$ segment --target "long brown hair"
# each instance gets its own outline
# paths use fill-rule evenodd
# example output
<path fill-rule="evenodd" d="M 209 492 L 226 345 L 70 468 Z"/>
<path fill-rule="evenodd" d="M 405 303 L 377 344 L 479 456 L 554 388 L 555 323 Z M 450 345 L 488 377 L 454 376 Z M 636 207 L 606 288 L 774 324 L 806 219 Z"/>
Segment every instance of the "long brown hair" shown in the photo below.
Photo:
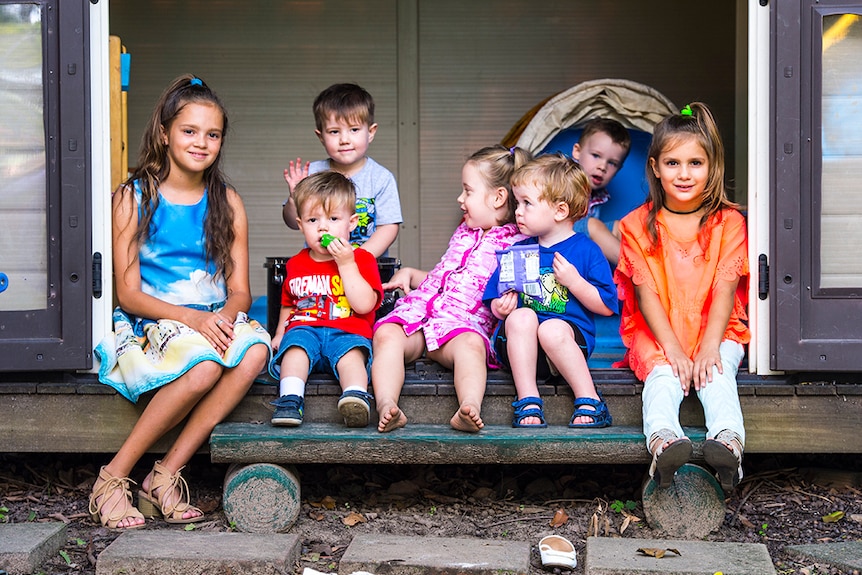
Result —
<path fill-rule="evenodd" d="M 660 155 L 688 138 L 694 138 L 706 153 L 708 165 L 708 175 L 700 206 L 705 209 L 700 221 L 699 242 L 705 253 L 708 246 L 708 235 L 704 233 L 704 225 L 715 214 L 726 208 L 738 208 L 738 205 L 728 199 L 724 178 L 725 168 L 725 156 L 723 144 L 715 119 L 707 105 L 700 102 L 692 102 L 679 113 L 666 117 L 656 126 L 648 153 L 648 160 L 646 168 L 646 177 L 649 184 L 649 209 L 646 220 L 646 227 L 654 249 L 660 242 L 657 225 L 657 215 L 665 202 L 665 192 L 658 177 L 654 172 L 652 164 L 658 164 Z"/>
<path fill-rule="evenodd" d="M 201 80 L 190 73 L 176 78 L 162 93 L 144 130 L 137 166 L 122 187 L 122 193 L 133 193 L 136 180 L 142 193 L 140 218 L 134 240 L 140 246 L 145 242 L 151 233 L 153 215 L 159 204 L 158 187 L 170 174 L 170 163 L 168 157 L 168 147 L 164 142 L 162 134 L 169 131 L 172 123 L 184 107 L 191 103 L 215 105 L 223 115 L 222 142 L 222 151 L 228 130 L 228 118 L 225 107 L 217 95 Z M 207 192 L 207 209 L 204 225 L 206 259 L 216 265 L 217 271 L 227 278 L 232 274 L 234 263 L 230 252 L 235 239 L 233 220 L 234 213 L 227 199 L 227 188 L 221 168 L 221 149 L 215 160 L 203 173 L 203 179 Z"/>

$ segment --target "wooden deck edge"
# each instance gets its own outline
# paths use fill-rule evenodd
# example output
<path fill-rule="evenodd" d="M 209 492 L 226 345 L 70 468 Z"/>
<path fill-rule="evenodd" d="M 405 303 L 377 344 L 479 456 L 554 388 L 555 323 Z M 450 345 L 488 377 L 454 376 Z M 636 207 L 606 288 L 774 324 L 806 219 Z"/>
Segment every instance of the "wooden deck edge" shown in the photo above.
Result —
<path fill-rule="evenodd" d="M 47 373 L 18 375 L 0 372 L 0 452 L 54 452 L 113 453 L 119 448 L 143 410 L 146 398 L 135 406 L 98 381 L 94 374 L 57 374 Z M 862 373 L 843 377 L 820 374 L 817 378 L 803 375 L 761 377 L 742 372 L 739 378 L 739 391 L 747 432 L 746 452 L 754 453 L 862 453 Z M 457 407 L 451 372 L 418 364 L 409 372 L 400 403 L 412 424 L 446 424 Z M 593 377 L 608 403 L 616 427 L 641 427 L 641 385 L 628 370 L 593 370 Z M 331 378 L 313 376 L 308 383 L 306 402 L 306 424 L 326 423 L 334 430 L 343 428 L 335 406 L 340 389 Z M 510 426 L 514 386 L 505 372 L 491 372 L 481 415 L 487 425 Z M 267 384 L 256 384 L 228 420 L 232 422 L 268 424 L 277 387 Z M 565 429 L 572 411 L 572 394 L 565 382 L 551 382 L 541 385 L 549 426 Z M 694 393 L 681 406 L 681 420 L 684 426 L 703 427 L 703 413 Z M 171 433 L 151 450 L 164 453 L 176 435 Z"/>

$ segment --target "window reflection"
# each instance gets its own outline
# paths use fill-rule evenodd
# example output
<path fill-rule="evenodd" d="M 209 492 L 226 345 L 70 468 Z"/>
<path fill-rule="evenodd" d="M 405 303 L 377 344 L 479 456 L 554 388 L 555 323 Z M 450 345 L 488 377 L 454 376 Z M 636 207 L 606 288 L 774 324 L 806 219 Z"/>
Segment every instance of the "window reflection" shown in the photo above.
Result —
<path fill-rule="evenodd" d="M 820 266 L 821 270 L 820 284 L 822 288 L 849 288 L 862 286 L 862 260 L 857 252 L 862 243 L 862 145 L 862 20 L 858 14 L 838 14 L 824 16 L 822 30 L 822 142 Z"/>
<path fill-rule="evenodd" d="M 41 6 L 30 3 L 0 5 L 0 273 L 5 280 L 0 289 L 0 311 L 11 311 L 45 309 L 47 300 L 47 240 L 45 143 Z"/>

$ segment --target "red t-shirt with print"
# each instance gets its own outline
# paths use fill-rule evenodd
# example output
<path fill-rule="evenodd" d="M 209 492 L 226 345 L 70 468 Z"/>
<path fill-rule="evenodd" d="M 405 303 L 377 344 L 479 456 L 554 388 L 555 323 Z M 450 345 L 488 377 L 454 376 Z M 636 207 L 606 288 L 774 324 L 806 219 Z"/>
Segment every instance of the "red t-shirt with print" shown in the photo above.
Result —
<path fill-rule="evenodd" d="M 309 249 L 305 248 L 285 263 L 285 279 L 282 286 L 282 306 L 293 307 L 292 311 L 287 320 L 286 331 L 299 325 L 318 327 L 329 327 L 370 338 L 376 310 L 382 301 L 383 293 L 377 262 L 372 254 L 360 248 L 354 250 L 355 259 L 361 275 L 378 294 L 377 303 L 369 313 L 357 314 L 350 306 L 345 295 L 344 286 L 335 261 L 318 262 L 311 258 Z"/>

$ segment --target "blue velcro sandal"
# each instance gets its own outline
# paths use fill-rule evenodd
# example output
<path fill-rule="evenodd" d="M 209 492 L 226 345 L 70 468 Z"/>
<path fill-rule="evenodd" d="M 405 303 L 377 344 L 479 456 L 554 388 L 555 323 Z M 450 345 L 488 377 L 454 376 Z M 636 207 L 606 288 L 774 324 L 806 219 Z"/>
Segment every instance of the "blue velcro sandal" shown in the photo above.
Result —
<path fill-rule="evenodd" d="M 271 420 L 272 425 L 293 427 L 301 425 L 303 420 L 304 406 L 304 398 L 300 396 L 293 394 L 281 396 L 270 404 L 276 406 L 276 408 Z"/>
<path fill-rule="evenodd" d="M 586 397 L 578 398 L 574 398 L 574 412 L 567 427 L 574 428 L 604 428 L 612 425 L 612 418 L 606 404 L 601 396 L 598 400 Z M 593 422 L 584 424 L 577 424 L 573 421 L 580 416 L 592 417 Z M 591 406 L 595 410 L 584 409 L 583 406 Z"/>
<path fill-rule="evenodd" d="M 543 410 L 543 400 L 538 397 L 527 397 L 515 401 L 511 404 L 514 409 L 512 425 L 515 428 L 543 428 L 547 427 Z M 521 421 L 527 417 L 535 417 L 540 419 L 541 423 L 537 424 L 522 424 Z M 539 407 L 527 408 L 528 405 L 536 405 Z"/>
<path fill-rule="evenodd" d="M 374 397 L 366 392 L 358 390 L 349 390 L 344 392 L 339 399 L 337 406 L 339 413 L 343 418 L 346 426 L 350 428 L 359 428 L 366 427 L 368 423 L 370 415 L 370 401 Z"/>

